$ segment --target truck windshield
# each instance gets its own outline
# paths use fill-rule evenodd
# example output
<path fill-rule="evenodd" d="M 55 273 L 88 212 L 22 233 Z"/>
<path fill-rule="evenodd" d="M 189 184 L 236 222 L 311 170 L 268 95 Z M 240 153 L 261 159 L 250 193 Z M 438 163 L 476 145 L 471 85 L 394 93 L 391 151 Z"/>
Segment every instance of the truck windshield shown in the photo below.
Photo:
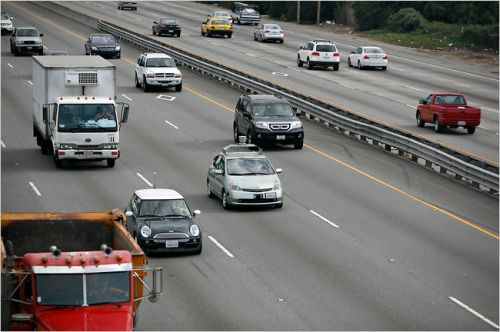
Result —
<path fill-rule="evenodd" d="M 110 104 L 59 104 L 58 125 L 58 130 L 61 132 L 104 132 L 117 131 L 117 127 L 116 114 L 114 110 L 114 106 Z"/>
<path fill-rule="evenodd" d="M 125 271 L 121 272 L 115 272 L 80 274 L 37 274 L 36 278 L 37 290 L 37 303 L 44 305 L 67 306 L 77 306 L 113 303 L 128 302 L 130 298 L 129 272 Z M 86 289 L 86 302 L 85 304 L 84 289 Z"/>

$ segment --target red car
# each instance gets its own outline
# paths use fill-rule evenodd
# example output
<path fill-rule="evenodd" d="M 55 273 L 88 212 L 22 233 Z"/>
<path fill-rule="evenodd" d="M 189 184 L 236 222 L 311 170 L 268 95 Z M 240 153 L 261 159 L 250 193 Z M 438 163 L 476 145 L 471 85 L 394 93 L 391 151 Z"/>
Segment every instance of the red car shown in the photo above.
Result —
<path fill-rule="evenodd" d="M 432 123 L 435 132 L 441 132 L 446 127 L 454 128 L 461 127 L 465 128 L 469 134 L 473 134 L 476 128 L 480 123 L 481 111 L 479 108 L 468 106 L 464 95 L 455 93 L 434 93 L 425 98 L 420 99 L 416 114 L 416 118 L 418 127 L 424 127 L 426 123 Z"/>

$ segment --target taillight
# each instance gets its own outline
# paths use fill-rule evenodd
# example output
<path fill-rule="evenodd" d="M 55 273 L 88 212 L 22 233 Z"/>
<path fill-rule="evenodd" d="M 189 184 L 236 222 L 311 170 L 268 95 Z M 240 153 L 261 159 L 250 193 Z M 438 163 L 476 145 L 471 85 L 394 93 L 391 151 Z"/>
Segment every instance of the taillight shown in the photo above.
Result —
<path fill-rule="evenodd" d="M 341 56 L 340 55 L 340 53 L 337 52 L 332 55 L 335 57 Z"/>
<path fill-rule="evenodd" d="M 320 56 L 320 53 L 318 52 L 312 52 L 312 56 Z"/>
<path fill-rule="evenodd" d="M 365 59 L 369 59 L 369 56 L 368 55 L 364 55 L 363 59 L 364 58 Z"/>
<path fill-rule="evenodd" d="M 385 55 L 384 54 L 383 59 L 388 59 L 387 55 Z"/>

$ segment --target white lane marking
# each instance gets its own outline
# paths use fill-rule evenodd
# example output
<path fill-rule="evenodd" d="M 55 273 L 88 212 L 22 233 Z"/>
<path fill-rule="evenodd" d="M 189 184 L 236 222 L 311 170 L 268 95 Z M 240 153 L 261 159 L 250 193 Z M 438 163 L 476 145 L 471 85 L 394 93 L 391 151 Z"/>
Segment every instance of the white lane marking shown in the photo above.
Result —
<path fill-rule="evenodd" d="M 464 309 L 470 312 L 474 315 L 482 320 L 491 326 L 499 330 L 500 326 L 490 320 L 484 316 L 467 305 L 455 298 L 450 296 L 449 299 Z"/>
<path fill-rule="evenodd" d="M 177 126 L 174 124 L 166 120 L 165 119 L 165 123 L 176 129 L 179 129 L 178 126 Z"/>
<path fill-rule="evenodd" d="M 13 69 L 14 67 L 12 64 L 8 63 L 7 64 L 8 66 Z"/>
<path fill-rule="evenodd" d="M 28 80 L 25 82 L 29 84 L 29 85 L 33 85 L 32 81 Z"/>
<path fill-rule="evenodd" d="M 424 90 L 411 86 L 407 85 L 403 85 L 404 87 L 418 91 L 422 92 L 426 90 Z"/>
<path fill-rule="evenodd" d="M 277 72 L 272 72 L 272 75 L 280 76 L 284 77 L 288 77 L 288 74 L 287 73 Z"/>
<path fill-rule="evenodd" d="M 416 109 L 416 107 L 408 104 L 405 104 L 406 106 L 412 109 Z"/>
<path fill-rule="evenodd" d="M 256 55 L 252 53 L 243 53 L 246 55 L 250 57 L 256 57 Z"/>
<path fill-rule="evenodd" d="M 213 237 L 209 235 L 208 238 L 218 247 L 228 256 L 232 258 L 234 258 L 234 255 L 221 244 Z"/>
<path fill-rule="evenodd" d="M 141 174 L 138 172 L 135 174 L 142 180 L 150 187 L 154 187 L 154 185 L 146 178 Z"/>
<path fill-rule="evenodd" d="M 134 100 L 133 99 L 124 94 L 121 95 L 121 96 L 126 99 L 130 101 Z"/>
<path fill-rule="evenodd" d="M 313 210 L 310 210 L 311 213 L 327 223 L 332 226 L 336 228 L 338 228 L 340 227 L 326 218 L 322 216 Z"/>
<path fill-rule="evenodd" d="M 157 99 L 160 99 L 168 101 L 173 101 L 177 98 L 173 96 L 163 95 L 159 95 L 158 94 Z"/>
<path fill-rule="evenodd" d="M 3 140 L 0 139 L 1 147 L 5 149 L 6 147 L 5 142 L 4 144 Z"/>
<path fill-rule="evenodd" d="M 38 189 L 33 182 L 30 181 L 28 182 L 30 186 L 37 196 L 41 197 L 42 195 L 40 191 Z"/>

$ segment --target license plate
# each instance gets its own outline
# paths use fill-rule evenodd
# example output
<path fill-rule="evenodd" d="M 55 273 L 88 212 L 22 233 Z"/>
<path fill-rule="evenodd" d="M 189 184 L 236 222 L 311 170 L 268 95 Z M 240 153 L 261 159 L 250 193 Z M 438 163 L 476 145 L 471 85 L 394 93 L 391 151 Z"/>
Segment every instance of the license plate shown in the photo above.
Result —
<path fill-rule="evenodd" d="M 173 30 L 168 30 L 169 33 L 173 33 Z"/>
<path fill-rule="evenodd" d="M 179 242 L 176 240 L 166 240 L 165 245 L 166 248 L 177 248 L 179 246 Z"/>
<path fill-rule="evenodd" d="M 457 124 L 461 126 L 465 125 L 466 123 L 466 121 L 458 121 Z"/>
<path fill-rule="evenodd" d="M 276 197 L 276 193 L 272 192 L 274 193 L 265 193 L 264 196 L 265 199 L 275 199 Z"/>
<path fill-rule="evenodd" d="M 286 139 L 286 135 L 276 135 L 276 140 L 285 140 Z"/>
<path fill-rule="evenodd" d="M 33 49 L 32 48 L 31 46 L 26 48 L 29 50 Z"/>

